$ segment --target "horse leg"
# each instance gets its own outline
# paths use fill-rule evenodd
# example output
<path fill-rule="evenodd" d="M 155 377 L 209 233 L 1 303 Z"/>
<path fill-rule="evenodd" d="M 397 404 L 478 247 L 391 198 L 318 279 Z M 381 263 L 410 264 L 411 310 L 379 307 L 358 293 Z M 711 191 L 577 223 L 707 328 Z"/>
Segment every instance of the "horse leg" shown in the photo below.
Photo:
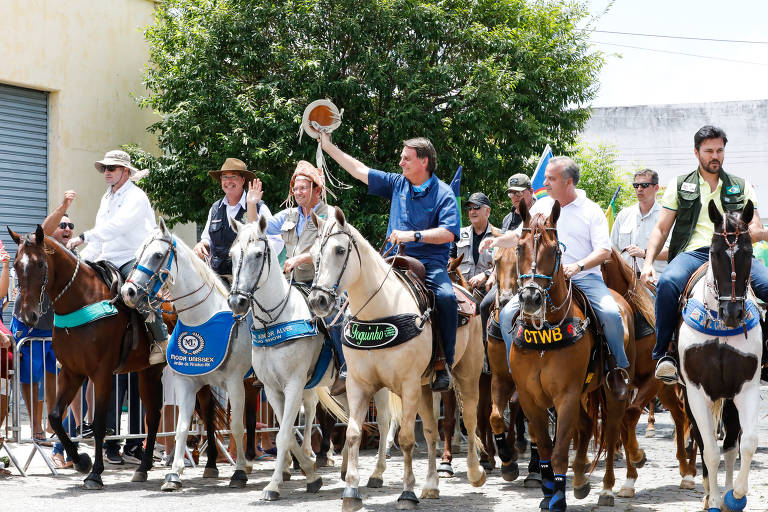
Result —
<path fill-rule="evenodd" d="M 456 419 L 457 406 L 456 396 L 453 390 L 449 390 L 440 393 L 443 404 L 443 415 L 442 428 L 444 447 L 439 470 L 439 476 L 444 477 L 452 477 L 454 473 L 451 464 L 452 460 L 451 445 L 455 427 L 457 422 Z"/>
<path fill-rule="evenodd" d="M 479 463 L 478 457 L 477 414 L 479 398 L 479 381 L 476 375 L 466 375 L 458 369 L 454 373 L 456 377 L 455 381 L 456 389 L 455 395 L 460 401 L 460 409 L 464 412 L 463 416 L 467 434 L 468 444 L 466 461 L 467 467 L 468 478 L 471 484 L 475 487 L 480 487 L 486 482 L 486 473 Z M 482 441 L 480 445 L 482 448 Z"/>
<path fill-rule="evenodd" d="M 256 424 L 258 420 L 258 411 L 259 397 L 261 388 L 253 386 L 254 378 L 250 378 L 243 381 L 245 401 L 245 417 L 246 439 L 245 456 L 247 461 L 253 461 L 256 456 Z"/>
<path fill-rule="evenodd" d="M 386 388 L 382 388 L 374 394 L 374 400 L 376 405 L 377 417 L 377 423 L 379 434 L 379 442 L 376 467 L 374 471 L 370 477 L 366 486 L 369 488 L 379 488 L 383 486 L 383 474 L 386 469 L 386 456 L 387 438 L 383 433 L 389 428 L 390 420 L 389 403 L 390 391 Z"/>
<path fill-rule="evenodd" d="M 216 398 L 209 386 L 205 386 L 197 393 L 196 398 L 200 403 L 200 410 L 203 411 L 207 438 L 206 453 L 207 460 L 203 475 L 203 478 L 218 478 L 219 473 L 216 464 L 218 457 L 218 451 L 215 422 Z M 182 450 L 182 457 L 186 451 Z M 191 421 L 192 412 L 189 415 Z"/>
<path fill-rule="evenodd" d="M 551 458 L 553 454 L 553 446 L 552 441 L 549 435 L 549 417 L 547 411 L 539 408 L 534 402 L 525 402 L 522 396 L 520 398 L 522 408 L 526 413 L 529 423 L 529 432 L 532 438 L 536 440 L 541 459 L 539 461 L 541 487 L 543 498 L 539 505 L 540 509 L 550 509 L 549 505 L 554 493 L 554 474 L 551 463 Z"/>
<path fill-rule="evenodd" d="M 155 365 L 147 368 L 139 373 L 138 382 L 139 395 L 144 405 L 147 430 L 146 443 L 141 463 L 134 473 L 132 482 L 145 482 L 147 478 L 147 473 L 153 466 L 154 449 L 161 418 L 163 403 L 162 375 L 163 365 Z"/>
<path fill-rule="evenodd" d="M 195 404 L 198 385 L 193 379 L 177 375 L 174 380 L 175 396 L 180 400 L 177 420 L 173 462 L 170 472 L 166 474 L 164 481 L 161 487 L 161 491 L 176 491 L 182 488 L 180 477 L 184 470 L 184 464 L 186 444 Z M 209 429 L 208 446 L 215 443 L 215 438 Z"/>
<path fill-rule="evenodd" d="M 549 506 L 550 510 L 562 511 L 566 510 L 566 500 L 565 491 L 566 477 L 569 461 L 569 453 L 573 432 L 573 427 L 578 420 L 581 408 L 580 396 L 571 392 L 564 395 L 555 406 L 557 413 L 555 443 L 551 459 L 551 467 L 554 475 L 553 482 L 553 495 Z M 544 470 L 542 466 L 542 478 L 544 479 Z M 540 436 L 536 435 L 537 441 Z"/>
<path fill-rule="evenodd" d="M 725 436 L 722 447 L 722 451 L 725 463 L 725 481 L 724 490 L 728 491 L 733 489 L 733 479 L 736 459 L 738 454 L 740 428 L 738 411 L 733 400 L 725 400 L 722 417 L 723 427 L 725 431 Z"/>
<path fill-rule="evenodd" d="M 601 428 L 605 432 L 603 436 L 605 440 L 606 450 L 606 463 L 603 480 L 603 488 L 600 492 L 598 503 L 599 506 L 614 506 L 615 498 L 614 494 L 612 490 L 615 484 L 615 455 L 617 448 L 617 443 L 620 438 L 622 423 L 626 406 L 625 402 L 615 399 L 611 393 L 605 393 L 605 412 L 601 419 Z M 627 461 L 628 472 L 630 467 L 634 469 L 631 461 L 628 456 Z M 636 470 L 634 473 L 636 479 Z"/>
<path fill-rule="evenodd" d="M 720 458 L 719 448 L 717 442 L 717 426 L 714 421 L 711 401 L 703 393 L 692 386 L 688 386 L 687 391 L 689 408 L 694 418 L 701 442 L 702 458 L 707 470 L 703 480 L 705 493 L 708 497 L 707 507 L 720 510 L 721 498 L 718 483 L 718 469 Z"/>
<path fill-rule="evenodd" d="M 317 407 L 319 400 L 317 393 L 313 390 L 311 393 L 304 392 L 302 401 L 304 412 L 304 417 L 303 440 L 301 447 L 305 456 L 310 459 L 314 468 L 315 466 L 314 453 L 312 449 L 312 431 L 315 420 Z"/>
<path fill-rule="evenodd" d="M 734 397 L 734 403 L 738 411 L 738 420 L 741 427 L 740 451 L 741 459 L 740 468 L 736 478 L 732 492 L 726 494 L 725 503 L 732 510 L 742 510 L 746 505 L 746 496 L 748 489 L 748 475 L 752 459 L 757 448 L 758 438 L 759 409 L 760 397 L 758 384 L 746 384 L 741 392 Z"/>
<path fill-rule="evenodd" d="M 650 438 L 655 437 L 655 405 L 653 401 L 651 401 L 648 406 L 649 407 L 647 425 L 645 433 L 645 438 Z"/>
<path fill-rule="evenodd" d="M 245 449 L 243 445 L 244 427 L 243 421 L 245 401 L 245 390 L 243 384 L 242 376 L 236 373 L 234 376 L 229 378 L 227 382 L 227 389 L 231 406 L 231 412 L 230 429 L 232 438 L 236 440 L 237 457 L 236 464 L 236 468 L 230 480 L 229 488 L 244 488 L 248 479 L 245 469 L 246 465 L 245 453 Z M 215 442 L 215 438 L 210 440 Z"/>
<path fill-rule="evenodd" d="M 353 375 L 349 373 L 346 387 L 350 413 L 348 423 L 344 450 L 346 453 L 342 467 L 348 463 L 346 467 L 345 481 L 346 485 L 342 495 L 342 512 L 349 512 L 361 509 L 363 505 L 361 496 L 359 492 L 359 453 L 362 425 L 368 410 L 370 398 L 369 394 L 365 392 L 355 379 Z"/>
<path fill-rule="evenodd" d="M 270 481 L 263 491 L 263 499 L 267 501 L 273 501 L 279 499 L 279 487 L 283 480 L 283 473 L 288 473 L 288 466 L 286 462 L 295 417 L 288 419 L 284 412 L 284 396 L 282 390 L 276 390 L 265 384 L 265 390 L 269 403 L 272 407 L 279 421 L 279 430 L 276 438 L 277 454 L 275 462 L 275 467 Z M 285 392 L 290 391 L 285 388 Z M 294 400 L 298 403 L 298 398 Z"/>
<path fill-rule="evenodd" d="M 438 435 L 437 422 L 434 414 L 433 403 L 433 395 L 429 386 L 422 386 L 419 401 L 419 414 L 422 419 L 423 432 L 427 446 L 428 466 L 426 480 L 421 495 L 421 499 L 435 499 L 439 498 L 439 479 L 437 473 L 436 459 Z"/>
<path fill-rule="evenodd" d="M 331 439 L 336 420 L 321 404 L 318 404 L 316 411 L 316 416 L 320 425 L 322 437 L 318 453 L 316 455 L 316 459 L 315 464 L 316 468 L 334 466 L 333 460 L 329 455 L 331 444 Z"/>
<path fill-rule="evenodd" d="M 480 456 L 480 464 L 488 471 L 492 470 L 495 465 L 495 449 L 492 431 L 490 424 L 490 416 L 492 411 L 491 396 L 491 375 L 487 374 L 481 373 L 478 383 L 479 395 L 478 403 L 475 414 L 477 419 L 479 436 L 482 441 L 483 445 Z M 468 429 L 466 434 L 470 435 Z"/>
<path fill-rule="evenodd" d="M 574 440 L 576 452 L 573 463 L 574 480 L 573 481 L 573 490 L 574 496 L 578 499 L 584 499 L 589 493 L 591 489 L 589 477 L 586 473 L 586 469 L 589 462 L 587 458 L 588 445 L 591 437 L 593 423 L 592 419 L 584 409 L 580 408 L 578 423 L 575 430 L 574 436 Z"/>
<path fill-rule="evenodd" d="M 507 439 L 507 424 L 504 418 L 504 412 L 510 402 L 513 391 L 510 379 L 506 379 L 493 373 L 491 379 L 491 401 L 492 403 L 489 421 L 493 434 L 495 448 L 501 460 L 501 470 L 502 478 L 506 481 L 514 481 L 519 475 L 519 469 L 513 449 L 508 446 Z"/>
<path fill-rule="evenodd" d="M 54 405 L 48 416 L 49 424 L 59 439 L 71 460 L 74 461 L 74 466 L 77 471 L 81 473 L 87 473 L 91 468 L 91 462 L 90 457 L 86 454 L 78 454 L 77 447 L 71 440 L 67 431 L 63 428 L 62 417 L 67 407 L 72 401 L 75 395 L 80 388 L 85 377 L 75 375 L 64 367 L 59 374 L 59 379 L 57 397 Z"/>
<path fill-rule="evenodd" d="M 418 377 L 402 383 L 401 388 L 402 413 L 399 437 L 399 443 L 403 456 L 403 491 L 398 499 L 397 509 L 415 509 L 418 501 L 414 492 L 415 480 L 412 463 L 415 440 L 415 434 L 414 429 L 417 410 L 422 392 Z M 424 413 L 434 418 L 430 403 L 429 410 Z"/>
<path fill-rule="evenodd" d="M 645 405 L 649 405 L 649 412 L 654 410 L 654 398 L 663 384 L 650 376 L 643 382 L 635 399 L 627 408 L 624 414 L 621 430 L 621 436 L 626 455 L 627 465 L 627 476 L 625 481 L 618 493 L 619 497 L 634 497 L 635 493 L 634 486 L 638 476 L 637 469 L 643 467 L 646 461 L 646 453 L 640 448 L 636 435 L 636 428 Z"/>
<path fill-rule="evenodd" d="M 110 399 L 112 379 L 112 374 L 108 371 L 102 370 L 102 372 L 94 377 L 94 392 L 95 398 L 93 427 L 95 447 L 94 446 L 95 458 L 94 463 L 90 473 L 85 479 L 82 487 L 87 490 L 98 490 L 103 489 L 103 482 L 101 476 L 104 469 L 103 456 L 103 448 L 106 426 L 106 416 L 108 411 Z"/>
<path fill-rule="evenodd" d="M 525 416 L 520 408 L 518 406 L 517 411 L 514 417 L 515 425 L 516 438 L 515 439 L 515 447 L 520 453 L 524 452 L 527 448 L 527 440 L 525 436 Z"/>
<path fill-rule="evenodd" d="M 689 463 L 686 447 L 686 441 L 688 426 L 688 418 L 686 414 L 681 401 L 675 392 L 674 386 L 669 386 L 663 385 L 658 395 L 660 401 L 663 406 L 668 409 L 675 425 L 675 433 L 674 437 L 676 448 L 676 454 L 681 480 L 679 486 L 682 489 L 694 489 L 696 470 L 695 458 Z"/>

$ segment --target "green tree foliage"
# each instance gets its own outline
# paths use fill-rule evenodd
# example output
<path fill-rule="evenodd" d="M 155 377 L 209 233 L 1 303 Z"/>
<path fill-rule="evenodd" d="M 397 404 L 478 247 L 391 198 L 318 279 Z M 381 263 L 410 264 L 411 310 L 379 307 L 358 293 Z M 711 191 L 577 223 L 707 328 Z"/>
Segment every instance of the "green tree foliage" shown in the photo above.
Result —
<path fill-rule="evenodd" d="M 345 151 L 374 168 L 397 172 L 402 140 L 415 136 L 428 136 L 438 149 L 438 177 L 448 182 L 459 164 L 464 166 L 462 196 L 483 189 L 496 204 L 508 203 L 503 186 L 508 175 L 525 170 L 526 157 L 548 144 L 561 149 L 571 143 L 590 115 L 585 105 L 594 97 L 602 56 L 590 50 L 586 32 L 576 28 L 589 14 L 579 2 L 508 0 L 291 0 L 276 2 L 261 0 L 165 0 L 157 6 L 156 23 L 145 30 L 150 46 L 150 64 L 145 75 L 148 94 L 139 103 L 159 113 L 163 119 L 149 128 L 157 135 L 164 156 L 155 159 L 133 147 L 151 173 L 143 182 L 149 196 L 172 221 L 204 221 L 210 204 L 222 193 L 205 171 L 219 167 L 227 156 L 242 158 L 265 183 L 265 199 L 274 212 L 287 195 L 288 179 L 299 159 L 314 161 L 316 146 L 307 136 L 299 143 L 297 134 L 303 109 L 313 100 L 327 97 L 346 112 L 333 140 Z M 366 188 L 329 162 L 333 172 L 355 186 L 335 200 L 372 241 L 381 240 L 386 229 L 388 202 L 366 196 Z"/>
<path fill-rule="evenodd" d="M 618 153 L 615 147 L 609 145 L 599 144 L 591 147 L 582 141 L 578 141 L 568 149 L 567 154 L 573 158 L 579 166 L 580 172 L 580 180 L 577 187 L 584 190 L 588 198 L 596 202 L 605 210 L 608 206 L 617 188 L 621 185 L 621 190 L 615 201 L 615 212 L 617 213 L 623 208 L 637 201 L 632 186 L 632 174 L 621 169 L 617 163 Z"/>

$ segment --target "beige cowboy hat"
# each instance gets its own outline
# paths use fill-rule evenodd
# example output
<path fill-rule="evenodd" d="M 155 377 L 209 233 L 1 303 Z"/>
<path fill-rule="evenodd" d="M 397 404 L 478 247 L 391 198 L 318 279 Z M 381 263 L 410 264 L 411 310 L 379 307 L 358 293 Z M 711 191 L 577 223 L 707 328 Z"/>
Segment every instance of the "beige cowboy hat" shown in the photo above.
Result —
<path fill-rule="evenodd" d="M 103 159 L 95 162 L 94 165 L 96 170 L 103 173 L 105 171 L 105 167 L 110 166 L 121 166 L 130 169 L 132 177 L 138 171 L 131 163 L 130 157 L 127 152 L 120 150 L 111 150 L 106 153 Z"/>
<path fill-rule="evenodd" d="M 340 126 L 343 113 L 343 109 L 339 110 L 330 100 L 325 99 L 322 99 L 311 102 L 304 110 L 301 127 L 305 133 L 314 139 L 319 139 L 319 133 L 321 131 L 330 133 Z"/>
<path fill-rule="evenodd" d="M 247 182 L 256 179 L 256 174 L 248 169 L 244 162 L 236 158 L 227 158 L 219 170 L 212 170 L 208 171 L 210 176 L 220 183 L 221 181 L 221 174 L 226 171 L 231 172 L 238 172 Z"/>

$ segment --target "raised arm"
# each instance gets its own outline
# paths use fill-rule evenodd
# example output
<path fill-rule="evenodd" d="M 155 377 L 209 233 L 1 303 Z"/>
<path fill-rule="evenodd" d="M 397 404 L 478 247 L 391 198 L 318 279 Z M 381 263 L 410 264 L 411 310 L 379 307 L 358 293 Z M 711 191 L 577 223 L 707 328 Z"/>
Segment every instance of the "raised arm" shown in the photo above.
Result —
<path fill-rule="evenodd" d="M 333 144 L 328 133 L 320 132 L 320 138 L 322 149 L 353 177 L 368 185 L 368 173 L 369 167 L 358 160 L 345 153 Z"/>
<path fill-rule="evenodd" d="M 41 225 L 45 234 L 49 236 L 53 234 L 57 228 L 62 218 L 67 212 L 72 202 L 76 196 L 76 192 L 73 190 L 67 190 L 64 194 L 64 198 L 61 204 L 54 209 L 45 219 Z"/>

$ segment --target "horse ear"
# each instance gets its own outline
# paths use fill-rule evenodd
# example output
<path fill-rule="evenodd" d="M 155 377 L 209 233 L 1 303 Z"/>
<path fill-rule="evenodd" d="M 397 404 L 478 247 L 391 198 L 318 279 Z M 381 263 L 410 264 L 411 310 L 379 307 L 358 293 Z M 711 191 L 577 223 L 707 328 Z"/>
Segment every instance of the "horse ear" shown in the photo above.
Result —
<path fill-rule="evenodd" d="M 36 228 L 35 235 L 35 239 L 37 244 L 43 244 L 45 240 L 45 234 L 41 225 L 39 223 Z"/>
<path fill-rule="evenodd" d="M 237 234 L 243 226 L 243 224 L 238 221 L 234 218 L 230 217 L 229 220 L 230 226 L 235 233 Z M 260 217 L 261 220 L 264 217 Z"/>
<path fill-rule="evenodd" d="M 556 200 L 553 205 L 549 219 L 551 226 L 555 228 L 561 211 L 561 207 L 559 201 Z"/>
<path fill-rule="evenodd" d="M 530 220 L 530 216 L 529 212 L 528 207 L 524 200 L 521 200 L 518 204 L 519 214 L 523 222 L 527 225 L 527 224 Z"/>
<path fill-rule="evenodd" d="M 258 224 L 260 232 L 265 233 L 267 229 L 268 225 L 268 224 L 267 220 L 265 216 L 259 216 L 259 219 Z"/>
<path fill-rule="evenodd" d="M 464 256 L 464 254 L 463 253 L 452 259 L 449 263 L 449 270 L 452 271 L 456 271 L 456 270 L 459 266 L 463 260 Z"/>
<path fill-rule="evenodd" d="M 714 200 L 710 200 L 708 207 L 709 218 L 713 222 L 715 226 L 721 226 L 723 222 L 723 216 L 717 208 Z"/>
<path fill-rule="evenodd" d="M 754 205 L 752 200 L 748 200 L 741 214 L 741 219 L 745 225 L 749 225 L 753 218 L 754 214 Z"/>
<path fill-rule="evenodd" d="M 321 231 L 324 225 L 324 220 L 316 215 L 315 211 L 313 209 L 311 212 L 311 219 L 314 225 Z"/>
<path fill-rule="evenodd" d="M 163 217 L 159 217 L 159 221 L 158 225 L 161 231 L 164 235 L 169 234 L 169 231 Z"/>
<path fill-rule="evenodd" d="M 6 226 L 9 234 L 13 240 L 17 245 L 20 245 L 21 241 L 21 239 L 20 235 L 15 232 L 8 226 Z"/>
<path fill-rule="evenodd" d="M 335 208 L 335 217 L 337 221 L 341 227 L 345 227 L 344 226 L 346 222 L 345 216 L 343 212 L 340 208 L 336 207 Z"/>

